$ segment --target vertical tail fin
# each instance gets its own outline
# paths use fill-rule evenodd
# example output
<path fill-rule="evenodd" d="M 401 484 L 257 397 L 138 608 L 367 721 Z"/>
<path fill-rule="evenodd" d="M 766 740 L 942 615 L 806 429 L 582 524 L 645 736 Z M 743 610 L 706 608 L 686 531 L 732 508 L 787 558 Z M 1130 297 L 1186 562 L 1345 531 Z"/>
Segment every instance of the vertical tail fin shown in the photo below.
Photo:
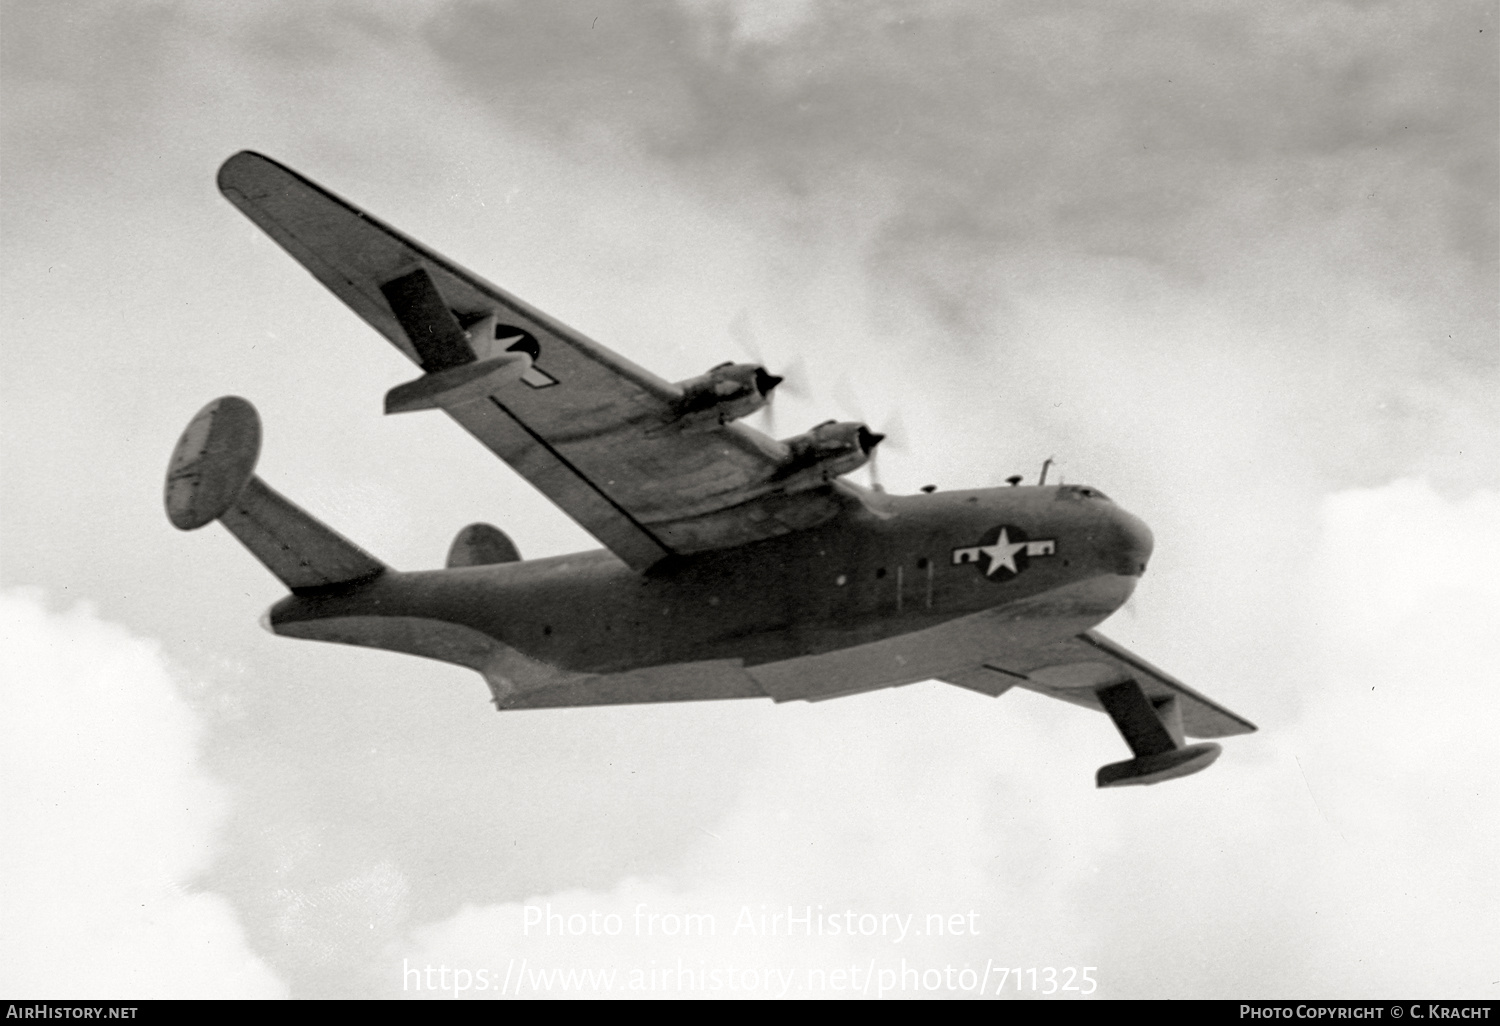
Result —
<path fill-rule="evenodd" d="M 169 520 L 181 530 L 195 530 L 217 519 L 277 577 L 293 591 L 364 581 L 385 572 L 387 566 L 274 491 L 253 473 L 260 447 L 260 421 L 254 407 L 241 397 L 227 396 L 211 402 L 192 419 L 175 448 L 167 474 L 165 501 Z"/>

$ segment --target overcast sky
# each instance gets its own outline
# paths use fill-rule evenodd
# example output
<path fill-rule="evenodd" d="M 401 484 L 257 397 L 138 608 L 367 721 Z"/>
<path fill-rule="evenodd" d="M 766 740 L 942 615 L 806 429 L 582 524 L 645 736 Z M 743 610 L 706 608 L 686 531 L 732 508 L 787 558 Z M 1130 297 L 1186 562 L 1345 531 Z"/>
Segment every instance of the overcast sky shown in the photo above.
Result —
<path fill-rule="evenodd" d="M 1468 996 L 1500 994 L 1499 690 L 1492 645 L 1500 617 L 1500 326 L 1497 322 L 1497 21 L 1494 3 L 869 2 L 32 4 L 3 0 L 1 26 L 0 584 L 0 990 L 31 996 L 434 996 L 411 966 L 481 971 L 584 969 L 717 971 L 758 994 L 805 993 L 817 969 L 1091 968 L 1099 997 Z M 903 428 L 880 468 L 892 491 L 995 485 L 1054 456 L 1065 479 L 1095 484 L 1153 526 L 1157 553 L 1135 599 L 1104 631 L 1262 726 L 1203 774 L 1154 788 L 1096 792 L 1092 772 L 1126 752 L 1108 719 L 1024 692 L 994 700 L 934 683 L 810 706 L 746 702 L 495 714 L 473 672 L 410 657 L 274 638 L 255 625 L 281 587 L 221 529 L 176 533 L 160 508 L 164 464 L 182 426 L 210 398 L 238 393 L 262 411 L 264 478 L 398 568 L 438 566 L 456 529 L 478 519 L 501 525 L 529 558 L 595 547 L 589 536 L 441 415 L 380 416 L 381 398 L 411 367 L 216 193 L 217 165 L 245 147 L 269 154 L 668 379 L 751 356 L 798 373 L 776 424 L 787 435 L 833 415 Z M 740 920 L 791 906 L 824 915 L 971 916 L 959 936 L 763 937 Z M 620 918 L 620 937 L 538 936 L 527 907 Z M 639 911 L 714 917 L 714 938 L 643 937 Z"/>

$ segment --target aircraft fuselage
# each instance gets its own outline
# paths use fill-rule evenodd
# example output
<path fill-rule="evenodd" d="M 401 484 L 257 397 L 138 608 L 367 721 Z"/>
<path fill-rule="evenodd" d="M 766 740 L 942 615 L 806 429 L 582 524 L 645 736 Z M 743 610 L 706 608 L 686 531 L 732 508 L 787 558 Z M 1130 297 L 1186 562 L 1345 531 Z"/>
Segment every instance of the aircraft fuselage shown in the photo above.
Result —
<path fill-rule="evenodd" d="M 998 488 L 896 497 L 841 485 L 842 513 L 823 525 L 733 549 L 681 559 L 657 572 L 637 573 L 604 550 L 526 561 L 408 573 L 391 571 L 368 583 L 290 596 L 272 609 L 271 624 L 276 633 L 391 648 L 487 669 L 495 656 L 474 634 L 501 644 L 529 661 L 565 674 L 618 674 L 666 665 L 727 660 L 748 667 L 834 652 L 917 632 L 984 610 L 1031 601 L 1097 578 L 1130 583 L 1083 596 L 1090 609 L 1063 608 L 1058 628 L 1073 633 L 1081 619 L 1096 623 L 1121 604 L 1149 558 L 1152 537 L 1143 524 L 1092 489 L 1075 486 Z"/>

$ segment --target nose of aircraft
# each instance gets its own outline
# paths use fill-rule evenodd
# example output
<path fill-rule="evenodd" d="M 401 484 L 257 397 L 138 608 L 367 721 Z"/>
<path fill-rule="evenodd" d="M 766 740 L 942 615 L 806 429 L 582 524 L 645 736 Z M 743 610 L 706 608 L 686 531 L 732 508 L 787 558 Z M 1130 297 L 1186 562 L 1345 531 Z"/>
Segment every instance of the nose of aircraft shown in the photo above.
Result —
<path fill-rule="evenodd" d="M 1141 519 L 1115 506 L 1115 519 L 1120 537 L 1119 558 L 1119 572 L 1124 575 L 1138 576 L 1143 575 L 1155 544 L 1153 534 Z"/>

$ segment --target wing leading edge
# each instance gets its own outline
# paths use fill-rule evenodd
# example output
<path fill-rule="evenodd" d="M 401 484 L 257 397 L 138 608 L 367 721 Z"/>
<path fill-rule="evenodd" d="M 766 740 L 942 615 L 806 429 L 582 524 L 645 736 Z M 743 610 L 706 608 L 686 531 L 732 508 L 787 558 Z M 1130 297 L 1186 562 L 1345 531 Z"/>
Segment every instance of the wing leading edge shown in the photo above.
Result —
<path fill-rule="evenodd" d="M 387 410 L 440 407 L 634 569 L 644 569 L 671 555 L 728 547 L 814 525 L 836 514 L 843 501 L 833 488 L 815 488 L 788 494 L 777 477 L 788 456 L 787 446 L 737 423 L 717 424 L 695 430 L 673 429 L 683 390 L 542 313 L 276 162 L 247 150 L 227 160 L 217 178 L 221 192 L 318 280 L 426 372 L 425 377 L 391 390 Z"/>

